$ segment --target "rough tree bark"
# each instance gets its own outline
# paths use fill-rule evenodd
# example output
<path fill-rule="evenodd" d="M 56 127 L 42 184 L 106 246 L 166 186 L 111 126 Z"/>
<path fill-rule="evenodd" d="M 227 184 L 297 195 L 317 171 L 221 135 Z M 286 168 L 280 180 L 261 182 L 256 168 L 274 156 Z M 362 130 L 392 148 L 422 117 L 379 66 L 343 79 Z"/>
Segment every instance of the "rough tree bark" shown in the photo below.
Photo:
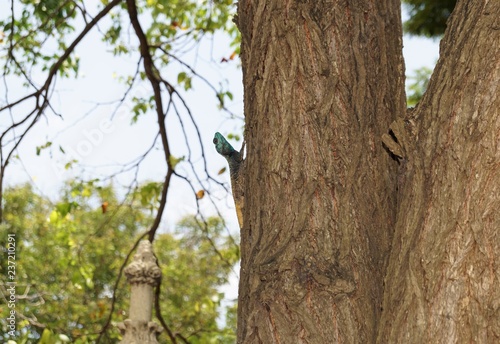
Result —
<path fill-rule="evenodd" d="M 399 138 L 404 144 L 405 157 L 402 162 L 401 186 L 395 235 L 387 276 L 379 343 L 500 343 L 500 126 L 498 86 L 500 82 L 500 1 L 459 1 L 440 46 L 440 57 L 426 94 L 418 106 L 406 119 L 406 125 Z"/>
<path fill-rule="evenodd" d="M 238 341 L 242 343 L 369 343 L 375 341 L 377 323 L 380 318 L 384 274 L 395 222 L 396 188 L 396 165 L 382 145 L 380 138 L 395 118 L 405 112 L 400 4 L 397 0 L 365 1 L 327 1 L 239 0 L 237 23 L 242 33 L 242 61 L 244 74 L 247 156 L 246 164 L 244 224 L 241 235 L 242 255 L 238 313 Z"/>
<path fill-rule="evenodd" d="M 500 334 L 499 241 L 500 219 L 500 123 L 498 111 L 500 1 L 459 1 L 441 48 L 441 57 L 424 99 L 415 111 L 406 113 L 401 38 L 400 2 L 395 0 L 369 1 L 287 0 L 239 0 L 237 23 L 242 33 L 242 62 L 244 75 L 247 154 L 245 184 L 244 224 L 241 235 L 242 254 L 238 316 L 238 343 L 435 343 L 496 342 Z"/>

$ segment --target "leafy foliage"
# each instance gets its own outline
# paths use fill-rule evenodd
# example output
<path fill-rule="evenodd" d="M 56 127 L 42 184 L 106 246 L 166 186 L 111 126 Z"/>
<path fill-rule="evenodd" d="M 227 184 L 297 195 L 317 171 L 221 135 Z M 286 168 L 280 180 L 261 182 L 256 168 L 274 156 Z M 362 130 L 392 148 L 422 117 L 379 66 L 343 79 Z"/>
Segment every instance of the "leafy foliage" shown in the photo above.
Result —
<path fill-rule="evenodd" d="M 7 234 L 16 234 L 17 293 L 18 297 L 16 308 L 18 315 L 17 329 L 20 341 L 54 343 L 68 338 L 72 343 L 88 343 L 94 341 L 110 311 L 112 292 L 120 267 L 123 263 L 132 239 L 151 222 L 150 208 L 142 206 L 140 190 L 121 204 L 112 186 L 99 186 L 96 181 L 85 183 L 72 181 L 65 188 L 59 201 L 54 203 L 36 194 L 29 185 L 8 189 L 5 195 L 5 224 L 0 227 L 1 248 L 5 250 Z M 228 342 L 234 339 L 234 334 L 228 328 L 219 326 L 216 321 L 219 316 L 222 295 L 217 288 L 226 282 L 233 264 L 239 259 L 237 248 L 222 232 L 224 227 L 220 219 L 208 219 L 205 226 L 190 217 L 180 223 L 176 234 L 160 234 L 156 243 L 156 249 L 164 277 L 162 297 L 162 308 L 165 318 L 179 336 L 190 337 L 191 343 Z M 114 322 L 122 321 L 128 317 L 128 287 L 123 279 L 119 287 L 113 317 Z M 0 307 L 0 327 L 2 333 L 6 333 L 6 315 L 9 310 L 4 303 Z M 120 338 L 116 330 L 106 332 L 105 342 L 114 343 Z M 6 275 L 6 262 L 1 259 L 0 264 L 2 280 Z"/>
<path fill-rule="evenodd" d="M 78 12 L 77 1 L 69 1 L 49 0 L 37 1 L 21 0 L 22 10 L 16 12 L 17 6 L 13 6 L 15 15 L 9 19 L 0 21 L 0 31 L 10 40 L 10 45 L 5 46 L 8 51 L 8 57 L 13 63 L 5 65 L 7 74 L 12 72 L 17 75 L 28 75 L 30 70 L 41 64 L 41 71 L 49 70 L 52 64 L 57 61 L 67 48 L 67 36 L 75 30 L 73 24 Z M 68 57 L 59 70 L 60 75 L 68 76 L 71 71 L 78 73 L 79 60 L 77 56 L 73 55 Z M 47 53 L 45 47 L 51 46 L 51 53 Z"/>
<path fill-rule="evenodd" d="M 443 34 L 446 27 L 446 22 L 454 8 L 457 0 L 403 0 L 406 9 L 408 10 L 410 17 L 404 24 L 404 31 L 409 34 L 430 37 L 438 37 Z"/>
<path fill-rule="evenodd" d="M 446 22 L 456 4 L 456 0 L 403 0 L 404 6 L 409 13 L 410 18 L 404 23 L 404 29 L 407 34 L 421 36 L 438 38 L 443 34 L 446 28 Z M 415 106 L 422 97 L 427 87 L 433 69 L 423 67 L 413 72 L 415 73 L 407 78 L 413 82 L 407 85 L 407 105 L 411 107 Z"/>
<path fill-rule="evenodd" d="M 170 154 L 164 120 L 170 110 L 181 119 L 183 108 L 194 126 L 198 128 L 183 97 L 183 92 L 192 89 L 196 79 L 208 85 L 221 108 L 225 109 L 224 99 L 232 100 L 232 93 L 222 87 L 216 87 L 182 59 L 187 52 L 192 51 L 204 36 L 224 32 L 232 38 L 230 61 L 238 54 L 239 34 L 231 19 L 234 8 L 234 0 L 138 0 L 134 2 L 111 0 L 92 1 L 76 0 L 20 0 L 11 2 L 10 11 L 0 14 L 0 60 L 5 84 L 13 81 L 23 85 L 26 95 L 11 97 L 6 90 L 0 111 L 10 112 L 11 123 L 5 127 L 0 139 L 0 181 L 5 180 L 4 170 L 27 134 L 44 115 L 49 120 L 48 113 L 63 116 L 50 102 L 58 78 L 78 77 L 80 60 L 74 50 L 90 31 L 97 31 L 115 56 L 127 54 L 138 59 L 136 74 L 118 77 L 128 88 L 120 102 L 131 101 L 131 122 L 137 122 L 140 117 L 158 111 L 158 131 L 169 169 L 163 182 L 149 182 L 138 186 L 121 201 L 112 186 L 101 186 L 98 180 L 69 182 L 56 203 L 36 194 L 28 185 L 7 190 L 5 195 L 0 193 L 5 205 L 0 204 L 0 224 L 0 238 L 7 238 L 7 233 L 16 233 L 17 243 L 18 285 L 24 287 L 23 296 L 18 301 L 18 313 L 21 320 L 17 325 L 20 342 L 54 343 L 64 341 L 87 343 L 96 339 L 111 313 L 111 297 L 117 296 L 111 321 L 116 322 L 127 318 L 128 288 L 123 279 L 113 295 L 119 271 L 140 231 L 148 229 L 161 218 L 172 170 L 181 162 L 193 164 L 191 155 L 175 157 Z M 166 293 L 161 295 L 163 316 L 179 338 L 188 338 L 191 343 L 234 342 L 234 322 L 231 328 L 220 325 L 222 294 L 218 291 L 239 258 L 238 246 L 223 232 L 224 226 L 220 219 L 207 219 L 201 222 L 192 218 L 183 221 L 175 234 L 154 234 L 157 228 L 151 230 L 159 252 L 160 264 L 164 272 Z M 166 93 L 143 96 L 134 87 L 141 82 L 155 83 Z M 38 155 L 57 146 L 64 155 L 64 148 L 51 140 L 35 148 Z M 115 331 L 106 331 L 104 340 L 115 343 L 120 335 Z M 0 308 L 0 328 L 6 330 L 5 315 L 8 310 L 3 304 Z M 66 170 L 78 162 L 73 158 L 65 165 Z M 136 167 L 155 146 L 153 145 L 137 163 Z M 227 315 L 234 321 L 234 306 Z M 201 189 L 196 196 L 200 199 L 205 196 Z M 2 260 L 0 266 L 4 272 L 6 267 Z M 131 25 L 136 36 L 131 36 Z"/>
<path fill-rule="evenodd" d="M 419 102 L 426 90 L 429 82 L 430 77 L 432 73 L 432 69 L 427 67 L 423 67 L 414 71 L 414 75 L 407 78 L 414 81 L 408 85 L 407 90 L 407 107 L 413 107 Z"/>
<path fill-rule="evenodd" d="M 180 221 L 174 234 L 162 234 L 155 242 L 155 251 L 160 261 L 164 262 L 163 271 L 163 286 L 160 302 L 163 307 L 163 316 L 166 321 L 171 324 L 174 332 L 179 333 L 191 343 L 234 343 L 236 338 L 233 330 L 226 328 L 221 330 L 216 322 L 224 295 L 215 288 L 226 283 L 234 265 L 239 259 L 239 251 L 238 246 L 234 245 L 229 237 L 223 235 L 224 225 L 220 218 L 210 218 L 204 223 L 192 217 Z"/>

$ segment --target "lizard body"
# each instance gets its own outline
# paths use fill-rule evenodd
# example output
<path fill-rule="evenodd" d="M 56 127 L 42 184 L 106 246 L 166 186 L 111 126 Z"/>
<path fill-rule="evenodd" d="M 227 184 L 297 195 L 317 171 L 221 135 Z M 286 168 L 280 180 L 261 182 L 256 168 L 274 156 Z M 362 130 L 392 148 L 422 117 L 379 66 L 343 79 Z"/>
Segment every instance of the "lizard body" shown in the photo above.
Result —
<path fill-rule="evenodd" d="M 223 156 L 227 161 L 229 166 L 232 191 L 236 209 L 239 224 L 240 228 L 243 228 L 244 193 L 243 182 L 241 177 L 243 168 L 243 147 L 240 152 L 236 151 L 228 141 L 219 132 L 215 132 L 213 142 L 217 152 Z"/>

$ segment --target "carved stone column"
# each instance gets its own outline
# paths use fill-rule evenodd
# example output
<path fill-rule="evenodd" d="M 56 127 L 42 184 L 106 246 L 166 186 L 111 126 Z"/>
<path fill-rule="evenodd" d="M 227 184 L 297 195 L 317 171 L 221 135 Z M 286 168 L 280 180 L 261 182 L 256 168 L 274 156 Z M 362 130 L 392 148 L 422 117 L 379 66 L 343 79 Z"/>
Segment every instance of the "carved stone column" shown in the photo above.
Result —
<path fill-rule="evenodd" d="M 131 286 L 131 297 L 129 313 L 129 318 L 117 325 L 123 335 L 122 344 L 136 344 L 140 343 L 149 344 L 158 344 L 157 335 L 163 330 L 155 322 L 151 321 L 153 304 L 153 288 L 159 283 L 161 275 L 161 271 L 157 264 L 155 256 L 153 254 L 151 243 L 147 240 L 140 241 L 140 243 L 132 262 L 123 270 Z"/>

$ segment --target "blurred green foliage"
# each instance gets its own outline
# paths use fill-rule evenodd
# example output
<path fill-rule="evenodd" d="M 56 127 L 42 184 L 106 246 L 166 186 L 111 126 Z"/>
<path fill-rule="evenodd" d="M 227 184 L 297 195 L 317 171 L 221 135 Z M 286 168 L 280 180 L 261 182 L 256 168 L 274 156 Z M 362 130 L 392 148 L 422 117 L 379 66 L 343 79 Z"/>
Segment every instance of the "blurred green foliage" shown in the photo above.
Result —
<path fill-rule="evenodd" d="M 410 17 L 404 24 L 404 30 L 407 34 L 429 37 L 439 37 L 443 34 L 446 27 L 446 22 L 454 8 L 457 0 L 403 0 L 404 8 L 407 10 Z"/>
<path fill-rule="evenodd" d="M 430 38 L 440 38 L 443 34 L 446 28 L 446 23 L 456 4 L 456 0 L 403 0 L 404 8 L 408 13 L 410 19 L 403 23 L 405 33 L 411 35 L 418 36 L 422 36 Z M 412 72 L 413 74 L 406 77 L 412 82 L 407 84 L 407 107 L 413 107 L 419 102 L 426 90 L 433 68 L 423 67 Z"/>
<path fill-rule="evenodd" d="M 131 246 L 141 232 L 147 229 L 152 221 L 151 210 L 142 203 L 141 188 L 121 202 L 112 186 L 99 186 L 98 181 L 86 182 L 71 181 L 65 187 L 59 200 L 54 203 L 39 195 L 27 184 L 7 189 L 5 195 L 5 221 L 0 227 L 0 243 L 2 251 L 6 251 L 8 234 L 16 234 L 17 329 L 18 343 L 62 343 L 66 338 L 73 343 L 90 343 L 95 340 L 110 312 L 112 292 L 120 269 Z M 234 308 L 222 308 L 223 295 L 218 288 L 227 282 L 233 266 L 239 259 L 239 248 L 225 232 L 222 220 L 213 217 L 201 222 L 193 217 L 188 217 L 181 221 L 173 233 L 158 234 L 154 246 L 163 274 L 161 301 L 163 317 L 173 332 L 189 339 L 189 343 L 234 343 Z M 129 289 L 123 277 L 119 287 L 112 320 L 114 324 L 127 318 Z M 6 320 L 9 309 L 3 301 L 0 305 L 0 333 L 7 333 Z M 116 329 L 111 326 L 100 343 L 116 343 L 120 336 Z M 1 259 L 0 264 L 0 283 L 4 289 L 7 281 L 7 260 Z M 0 341 L 11 339 L 0 335 Z M 227 313 L 228 323 L 223 317 Z"/>
<path fill-rule="evenodd" d="M 426 90 L 429 82 L 430 77 L 432 73 L 433 69 L 426 67 L 421 68 L 414 71 L 414 75 L 408 77 L 412 82 L 407 85 L 407 107 L 414 107 L 419 102 Z"/>

